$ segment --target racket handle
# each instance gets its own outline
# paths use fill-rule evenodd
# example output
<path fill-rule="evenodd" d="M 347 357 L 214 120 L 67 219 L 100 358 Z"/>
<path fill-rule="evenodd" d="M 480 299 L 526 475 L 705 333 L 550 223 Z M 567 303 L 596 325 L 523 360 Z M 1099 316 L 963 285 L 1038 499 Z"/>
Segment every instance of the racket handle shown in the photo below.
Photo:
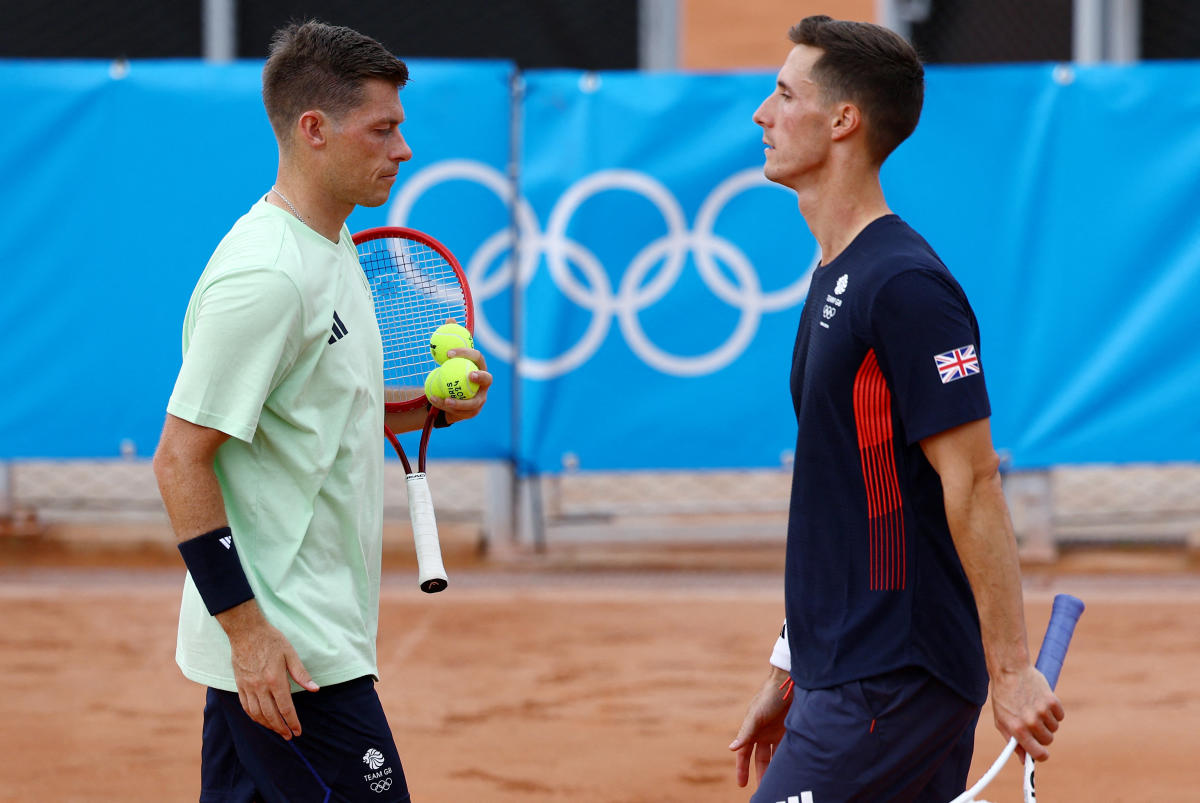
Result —
<path fill-rule="evenodd" d="M 1043 673 L 1052 689 L 1056 686 L 1070 641 L 1077 622 L 1085 607 L 1082 601 L 1068 594 L 1060 594 L 1055 597 L 1049 622 L 1035 665 L 1037 669 Z M 1017 739 L 1013 737 L 983 777 L 973 786 L 951 801 L 951 803 L 984 803 L 975 797 L 1000 771 L 1017 747 Z M 1025 803 L 1036 803 L 1033 781 L 1033 758 L 1027 754 L 1023 789 Z"/>
<path fill-rule="evenodd" d="M 428 594 L 443 591 L 449 583 L 443 563 L 433 505 L 427 479 L 424 473 L 419 472 L 406 476 L 410 514 L 418 566 L 418 576 L 420 589 Z"/>
<path fill-rule="evenodd" d="M 1085 608 L 1084 603 L 1076 597 L 1066 594 L 1058 594 L 1054 599 L 1051 615 L 1035 666 L 1046 678 L 1052 690 L 1056 687 L 1065 657 L 1078 620 Z"/>

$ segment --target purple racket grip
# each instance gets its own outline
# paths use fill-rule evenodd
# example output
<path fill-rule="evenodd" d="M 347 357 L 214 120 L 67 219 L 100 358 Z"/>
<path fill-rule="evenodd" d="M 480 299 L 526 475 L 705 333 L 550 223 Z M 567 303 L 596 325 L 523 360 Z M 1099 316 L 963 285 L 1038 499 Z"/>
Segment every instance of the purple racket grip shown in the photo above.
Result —
<path fill-rule="evenodd" d="M 1085 608 L 1084 603 L 1076 597 L 1066 594 L 1057 594 L 1054 600 L 1051 615 L 1035 666 L 1046 678 L 1052 690 L 1056 687 L 1068 647 L 1078 620 Z"/>

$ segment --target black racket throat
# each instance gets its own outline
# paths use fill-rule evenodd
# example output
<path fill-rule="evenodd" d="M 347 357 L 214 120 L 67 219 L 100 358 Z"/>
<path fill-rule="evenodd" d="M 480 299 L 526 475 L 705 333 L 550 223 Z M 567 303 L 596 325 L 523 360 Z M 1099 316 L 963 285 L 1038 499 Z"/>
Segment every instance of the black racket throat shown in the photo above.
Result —
<path fill-rule="evenodd" d="M 430 406 L 423 423 L 418 450 L 418 472 L 425 473 L 426 469 L 427 450 L 431 434 L 439 412 L 438 408 Z M 396 435 L 385 424 L 385 434 L 388 440 L 392 445 L 403 466 L 406 475 L 413 475 L 413 471 L 405 450 Z"/>
<path fill-rule="evenodd" d="M 439 409 L 431 405 L 427 413 L 421 432 L 418 456 L 418 470 L 421 474 L 426 472 L 426 458 L 428 445 L 432 431 L 439 413 Z"/>

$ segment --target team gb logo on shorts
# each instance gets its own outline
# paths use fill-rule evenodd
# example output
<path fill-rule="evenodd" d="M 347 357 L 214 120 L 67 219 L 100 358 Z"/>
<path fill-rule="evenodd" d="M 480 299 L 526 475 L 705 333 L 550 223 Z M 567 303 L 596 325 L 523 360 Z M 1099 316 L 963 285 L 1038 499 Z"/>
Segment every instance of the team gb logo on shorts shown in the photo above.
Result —
<path fill-rule="evenodd" d="M 375 770 L 382 766 L 385 762 L 383 754 L 375 748 L 370 748 L 363 757 L 363 761 L 370 769 Z"/>
<path fill-rule="evenodd" d="M 980 365 L 973 343 L 944 353 L 935 355 L 935 361 L 942 384 L 946 384 L 955 380 L 971 375 L 980 373 Z"/>

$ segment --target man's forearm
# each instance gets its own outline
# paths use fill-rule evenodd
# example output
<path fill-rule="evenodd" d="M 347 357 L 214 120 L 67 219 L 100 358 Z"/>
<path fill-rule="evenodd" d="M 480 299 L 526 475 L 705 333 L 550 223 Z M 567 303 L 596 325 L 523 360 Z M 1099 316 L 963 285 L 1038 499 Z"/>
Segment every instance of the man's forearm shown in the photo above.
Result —
<path fill-rule="evenodd" d="M 998 472 L 972 477 L 961 485 L 950 483 L 944 486 L 947 518 L 956 548 L 974 595 L 980 619 L 983 644 L 989 672 L 993 676 L 1027 667 L 1030 660 L 1024 615 L 1020 573 L 1016 543 Z"/>
<path fill-rule="evenodd" d="M 210 614 L 217 616 L 239 609 L 241 618 L 255 615 L 261 620 L 261 613 L 253 600 L 254 592 L 243 569 L 228 521 L 222 491 L 214 469 L 215 455 L 229 436 L 222 431 L 198 425 L 169 414 L 152 464 L 163 501 L 178 542 L 178 548 L 194 584 Z M 228 622 L 235 621 L 232 613 L 219 620 L 233 640 Z"/>
<path fill-rule="evenodd" d="M 227 525 L 227 515 L 220 486 L 212 466 L 177 458 L 155 455 L 154 468 L 159 488 L 170 522 L 178 540 L 182 541 Z"/>
<path fill-rule="evenodd" d="M 214 468 L 215 454 L 229 436 L 222 432 L 197 425 L 168 414 L 153 462 L 153 468 L 164 505 L 177 539 L 183 541 L 227 525 L 227 515 L 221 490 Z"/>
<path fill-rule="evenodd" d="M 385 413 L 385 424 L 395 433 L 413 432 L 422 429 L 428 411 L 424 407 L 399 413 Z"/>

